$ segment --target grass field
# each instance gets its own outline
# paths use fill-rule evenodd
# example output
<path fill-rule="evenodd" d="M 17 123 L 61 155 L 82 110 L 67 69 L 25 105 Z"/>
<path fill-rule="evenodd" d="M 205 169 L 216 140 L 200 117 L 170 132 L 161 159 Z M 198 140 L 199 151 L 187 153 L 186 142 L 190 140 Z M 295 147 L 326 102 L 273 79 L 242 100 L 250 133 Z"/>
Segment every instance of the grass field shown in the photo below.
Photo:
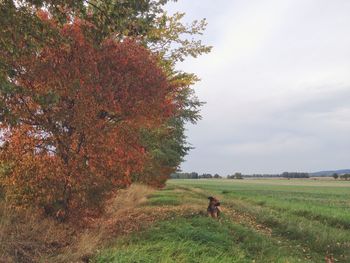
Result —
<path fill-rule="evenodd" d="M 204 180 L 170 180 L 164 190 L 158 191 L 149 196 L 146 202 L 141 205 L 146 209 L 153 208 L 161 213 L 169 213 L 168 217 L 160 216 L 161 219 L 137 232 L 117 239 L 110 248 L 101 251 L 95 258 L 94 262 L 326 262 L 325 257 L 334 258 L 334 262 L 350 262 L 350 182 L 339 181 L 307 180 Z M 207 195 L 216 195 L 222 203 L 222 217 L 217 221 L 206 216 Z"/>

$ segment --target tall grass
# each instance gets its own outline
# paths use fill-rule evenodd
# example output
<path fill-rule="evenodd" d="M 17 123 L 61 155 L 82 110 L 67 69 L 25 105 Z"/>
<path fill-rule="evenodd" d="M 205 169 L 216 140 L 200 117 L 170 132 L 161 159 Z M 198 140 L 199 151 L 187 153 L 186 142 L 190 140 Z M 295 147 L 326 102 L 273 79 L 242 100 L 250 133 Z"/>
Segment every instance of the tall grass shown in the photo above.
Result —
<path fill-rule="evenodd" d="M 1 200 L 0 205 L 0 262 L 38 262 L 44 255 L 53 253 L 66 244 L 69 234 L 66 230 L 66 228 L 51 219 L 40 218 L 35 211 L 31 210 L 21 211 L 15 211 L 7 206 L 5 202 Z"/>
<path fill-rule="evenodd" d="M 15 211 L 7 206 L 4 200 L 0 200 L 0 263 L 4 262 L 8 263 L 15 262 L 85 262 L 94 255 L 99 248 L 109 243 L 111 239 L 121 233 L 113 231 L 118 227 L 123 228 L 126 224 L 130 229 L 130 224 L 136 224 L 141 222 L 132 222 L 128 217 L 129 213 L 146 200 L 146 196 L 151 194 L 155 191 L 148 187 L 140 185 L 133 185 L 129 189 L 119 191 L 117 195 L 110 199 L 105 205 L 105 213 L 98 218 L 92 218 L 91 224 L 85 228 L 78 227 L 72 223 L 59 223 L 53 219 L 42 217 L 38 211 L 32 210 Z"/>

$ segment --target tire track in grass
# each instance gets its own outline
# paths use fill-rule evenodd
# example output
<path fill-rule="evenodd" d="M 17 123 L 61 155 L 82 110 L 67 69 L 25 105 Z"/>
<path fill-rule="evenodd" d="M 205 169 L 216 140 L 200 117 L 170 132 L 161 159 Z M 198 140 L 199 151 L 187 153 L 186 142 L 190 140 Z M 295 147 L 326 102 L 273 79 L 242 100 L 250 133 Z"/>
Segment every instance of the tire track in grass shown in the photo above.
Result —
<path fill-rule="evenodd" d="M 221 195 L 215 195 L 223 201 L 224 208 L 222 217 L 218 222 L 222 232 L 231 225 L 233 232 L 233 238 L 237 247 L 245 251 L 246 255 L 256 255 L 257 261 L 252 262 L 274 262 L 265 260 L 268 258 L 274 259 L 280 257 L 285 259 L 289 257 L 291 261 L 277 261 L 280 262 L 320 262 L 316 255 L 309 256 L 307 253 L 303 253 L 304 248 L 295 246 L 288 240 L 277 239 L 273 234 L 273 229 L 259 222 L 255 215 L 232 207 L 229 202 L 223 199 Z M 150 206 L 146 202 L 131 209 L 125 209 L 117 214 L 121 216 L 111 218 L 109 223 L 110 231 L 117 234 L 113 236 L 126 236 L 149 228 L 160 222 L 174 222 L 180 218 L 186 222 L 193 222 L 193 226 L 198 227 L 196 219 L 203 220 L 206 215 L 207 195 L 207 191 L 197 188 L 184 188 L 178 189 L 174 188 L 173 191 L 165 190 L 161 193 L 167 197 L 167 193 L 171 193 L 175 192 L 182 197 L 180 204 L 170 205 Z M 311 260 L 317 257 L 318 261 Z"/>
<path fill-rule="evenodd" d="M 350 230 L 350 221 L 345 218 L 333 217 L 335 216 L 330 215 L 326 215 L 312 211 L 299 208 L 286 208 L 281 205 L 273 204 L 269 204 L 269 202 L 264 201 L 260 201 L 248 199 L 245 199 L 245 201 L 261 207 L 267 207 L 273 210 L 280 212 L 291 214 L 318 222 L 331 227 L 343 230 Z M 324 207 L 320 206 L 320 210 Z M 331 214 L 330 210 L 328 214 Z M 243 201 L 242 199 L 239 200 Z"/>
<path fill-rule="evenodd" d="M 224 222 L 227 220 L 230 220 L 227 222 L 233 222 L 234 224 L 242 226 L 248 230 L 252 231 L 269 239 L 277 246 L 282 248 L 282 247 L 292 251 L 298 250 L 304 257 L 304 261 L 317 260 L 319 263 L 323 258 L 319 254 L 312 251 L 311 249 L 304 245 L 299 244 L 281 236 L 273 236 L 273 229 L 270 227 L 258 221 L 255 215 L 235 209 L 234 210 L 230 204 L 230 201 L 228 201 L 221 195 L 214 195 L 227 204 L 221 209 L 224 217 L 218 220 Z M 193 193 L 193 192 L 197 193 L 201 197 L 205 197 L 208 195 L 206 191 L 200 188 L 185 187 L 181 187 L 182 190 Z"/>
<path fill-rule="evenodd" d="M 219 199 L 225 201 L 223 202 L 228 204 L 221 209 L 225 217 L 237 224 L 245 227 L 271 239 L 276 244 L 287 247 L 291 249 L 298 249 L 303 255 L 304 253 L 305 260 L 310 260 L 311 258 L 315 258 L 319 259 L 319 255 L 312 252 L 311 249 L 306 246 L 302 246 L 299 244 L 291 243 L 289 239 L 283 238 L 272 237 L 273 230 L 272 228 L 262 223 L 258 222 L 257 217 L 249 213 L 240 211 L 236 209 L 229 205 L 230 202 L 226 200 L 220 195 L 216 195 Z M 182 190 L 189 192 L 196 192 L 199 196 L 203 197 L 207 195 L 207 194 L 203 189 L 199 188 L 181 187 Z"/>
<path fill-rule="evenodd" d="M 221 209 L 224 214 L 229 216 L 232 220 L 239 224 L 243 225 L 248 226 L 256 231 L 264 234 L 271 237 L 272 229 L 262 224 L 257 222 L 256 218 L 252 215 L 248 213 L 244 213 L 234 209 L 228 206 L 226 208 L 225 206 Z M 179 188 L 185 191 L 198 194 L 198 196 L 203 197 L 207 197 L 207 192 L 200 188 L 188 187 L 181 186 Z M 220 200 L 225 200 L 222 195 L 214 195 Z"/>
<path fill-rule="evenodd" d="M 262 225 L 262 228 L 266 228 L 271 230 L 271 237 L 276 238 L 283 243 L 287 242 L 291 242 L 299 248 L 302 249 L 305 254 L 316 254 L 328 256 L 332 254 L 336 255 L 336 262 L 350 262 L 350 242 L 348 241 L 338 242 L 339 240 L 333 238 L 332 235 L 328 236 L 329 240 L 319 235 L 323 234 L 328 235 L 328 231 L 323 231 L 320 227 L 328 227 L 317 223 L 320 228 L 319 230 L 319 234 L 315 233 L 312 228 L 308 228 L 308 226 L 318 227 L 313 225 L 314 223 L 307 219 L 303 219 L 303 221 L 297 217 L 293 219 L 291 215 L 289 215 L 288 219 L 281 217 L 282 215 L 272 209 L 265 207 L 256 206 L 250 203 L 246 203 L 241 200 L 236 200 L 235 202 L 228 205 L 229 209 L 233 210 L 238 214 L 248 214 L 250 219 L 255 223 L 249 225 Z M 340 233 L 343 237 L 347 237 L 344 233 Z M 332 229 L 332 233 L 338 229 Z M 260 230 L 261 234 L 265 232 Z"/>
<path fill-rule="evenodd" d="M 231 220 L 237 223 L 255 231 L 258 233 L 263 235 L 269 238 L 275 244 L 285 248 L 293 250 L 297 250 L 304 255 L 305 260 L 320 260 L 320 255 L 314 251 L 304 244 L 299 243 L 280 235 L 278 236 L 275 235 L 272 228 L 258 221 L 256 217 L 248 213 L 243 212 L 230 207 L 225 209 L 225 215 Z"/>
<path fill-rule="evenodd" d="M 235 222 L 245 226 L 247 226 L 251 228 L 260 233 L 262 233 L 267 236 L 271 236 L 272 234 L 272 229 L 264 225 L 257 222 L 256 217 L 251 215 L 251 214 L 241 212 L 237 210 L 228 208 L 224 208 L 222 212 Z"/>
<path fill-rule="evenodd" d="M 138 207 L 129 211 L 125 211 L 124 217 L 113 220 L 110 225 L 113 226 L 111 230 L 120 234 L 128 234 L 139 231 L 152 225 L 156 222 L 167 220 L 177 217 L 192 217 L 196 215 L 206 215 L 206 209 L 208 192 L 204 189 L 193 187 L 176 187 L 172 189 L 165 189 L 163 193 L 170 192 L 175 192 L 180 195 L 182 199 L 180 203 L 175 205 L 150 206 Z M 314 258 L 320 255 L 319 250 L 315 250 L 297 238 L 301 235 L 297 231 L 291 241 L 289 234 L 286 236 L 283 229 L 283 222 L 279 222 L 279 219 L 274 217 L 279 213 L 274 210 L 274 216 L 262 218 L 259 218 L 259 212 L 249 211 L 254 209 L 263 210 L 268 208 L 255 205 L 251 203 L 235 200 L 223 198 L 222 195 L 214 195 L 223 201 L 223 214 L 236 224 L 243 226 L 267 237 L 272 239 L 277 244 L 301 251 L 305 254 L 305 259 Z M 234 207 L 236 205 L 240 203 L 241 207 Z M 190 204 L 187 203 L 191 200 Z"/>

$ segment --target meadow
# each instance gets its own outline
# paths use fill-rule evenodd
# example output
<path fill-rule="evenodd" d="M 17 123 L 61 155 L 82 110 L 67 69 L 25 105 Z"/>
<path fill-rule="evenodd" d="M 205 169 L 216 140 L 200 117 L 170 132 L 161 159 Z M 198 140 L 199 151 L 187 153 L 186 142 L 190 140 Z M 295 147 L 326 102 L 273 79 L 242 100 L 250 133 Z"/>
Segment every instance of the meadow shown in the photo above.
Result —
<path fill-rule="evenodd" d="M 109 247 L 103 249 L 94 257 L 93 262 L 277 262 L 328 262 L 350 262 L 350 182 L 330 180 L 285 180 L 281 179 L 251 180 L 201 179 L 199 180 L 169 180 L 166 187 L 162 190 L 154 192 L 148 195 L 147 200 L 139 205 L 139 209 L 146 211 L 157 211 L 158 218 L 150 224 L 144 224 L 138 231 L 119 237 L 111 243 Z M 214 195 L 220 199 L 222 206 L 222 214 L 219 220 L 206 217 L 207 196 Z"/>

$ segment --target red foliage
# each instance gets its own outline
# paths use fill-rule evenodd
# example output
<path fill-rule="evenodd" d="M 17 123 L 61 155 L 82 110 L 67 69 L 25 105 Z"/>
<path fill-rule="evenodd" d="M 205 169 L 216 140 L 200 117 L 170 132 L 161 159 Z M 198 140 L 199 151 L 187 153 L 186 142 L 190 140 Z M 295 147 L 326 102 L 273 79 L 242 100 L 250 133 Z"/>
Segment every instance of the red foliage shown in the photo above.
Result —
<path fill-rule="evenodd" d="M 67 41 L 56 40 L 53 45 L 43 48 L 40 53 L 18 58 L 15 62 L 17 72 L 22 72 L 11 82 L 20 88 L 5 100 L 11 116 L 4 120 L 2 128 L 8 131 L 2 135 L 5 144 L 1 158 L 8 168 L 4 181 L 10 196 L 24 204 L 33 202 L 43 206 L 52 206 L 54 211 L 67 216 L 67 212 L 91 203 L 108 190 L 117 187 L 125 187 L 131 183 L 130 174 L 141 172 L 147 159 L 147 154 L 139 142 L 139 128 L 144 127 L 151 127 L 159 125 L 167 119 L 173 110 L 172 98 L 173 88 L 159 66 L 156 58 L 146 49 L 131 39 L 126 39 L 122 42 L 109 40 L 98 46 L 88 40 L 84 35 L 85 24 L 81 21 L 76 21 L 60 30 L 61 37 Z"/>

